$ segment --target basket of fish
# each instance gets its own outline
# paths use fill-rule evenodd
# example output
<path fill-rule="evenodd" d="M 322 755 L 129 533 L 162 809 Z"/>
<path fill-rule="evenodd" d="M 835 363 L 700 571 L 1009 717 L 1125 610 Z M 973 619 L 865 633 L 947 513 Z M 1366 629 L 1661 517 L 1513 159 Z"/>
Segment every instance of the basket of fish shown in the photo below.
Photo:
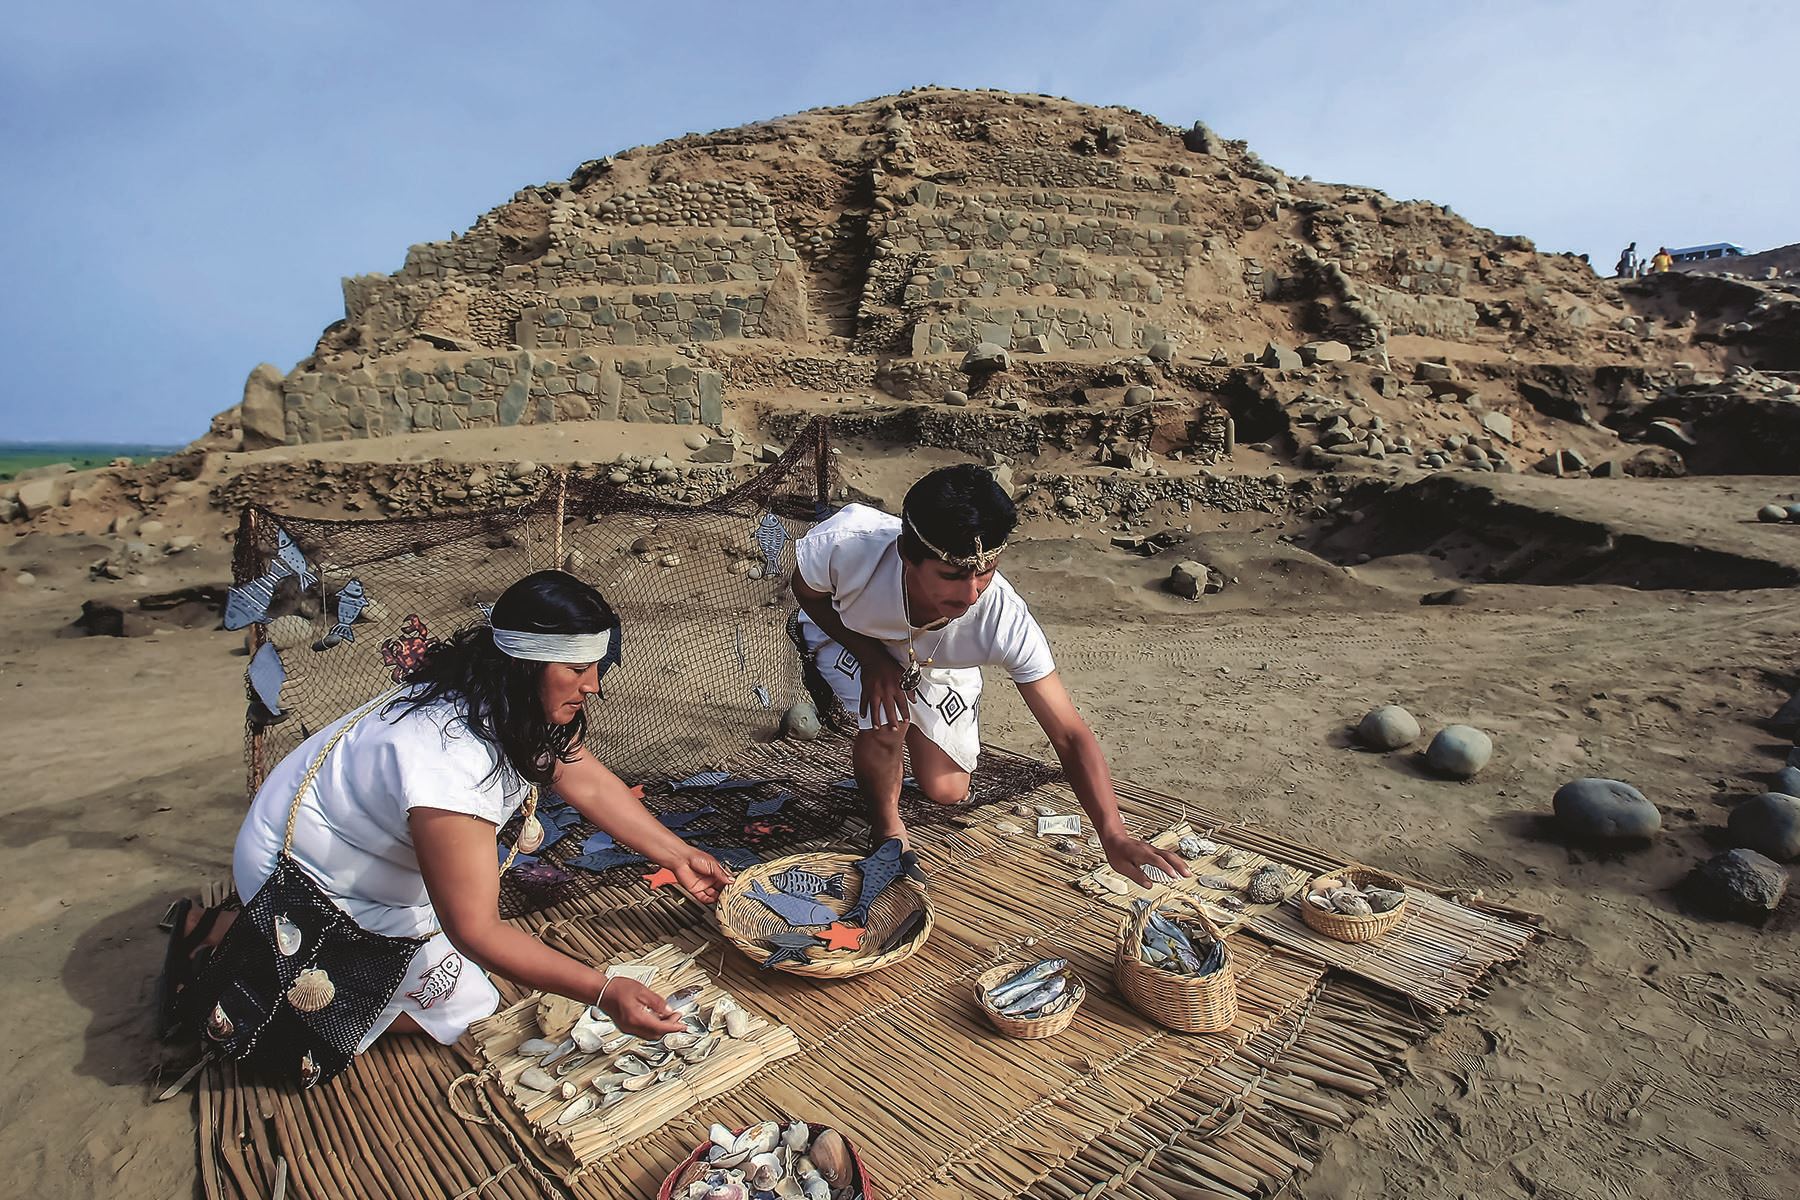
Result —
<path fill-rule="evenodd" d="M 1156 901 L 1138 899 L 1120 927 L 1116 949 L 1115 978 L 1121 992 L 1137 1010 L 1167 1028 L 1190 1033 L 1215 1032 L 1229 1027 L 1236 1018 L 1238 1005 L 1234 965 L 1223 935 L 1199 906 L 1184 897 L 1172 896 Z"/>
<path fill-rule="evenodd" d="M 863 858 L 845 854 L 805 853 L 761 863 L 741 871 L 721 894 L 714 915 L 727 939 L 762 967 L 820 979 L 850 978 L 893 965 L 908 958 L 924 944 L 934 922 L 921 871 L 910 853 L 904 852 L 898 839 L 890 839 Z"/>
<path fill-rule="evenodd" d="M 1403 883 L 1393 877 L 1366 866 L 1351 866 L 1313 878 L 1300 898 L 1300 911 L 1305 922 L 1320 933 L 1339 941 L 1354 943 L 1373 941 L 1384 936 L 1401 922 L 1409 906 Z"/>
<path fill-rule="evenodd" d="M 1066 958 L 1051 958 L 1034 961 L 1020 960 L 1001 963 L 979 974 L 973 987 L 976 1004 L 994 1027 L 1007 1036 L 1024 1039 L 1046 1038 L 1067 1029 L 1086 994 L 1086 987 L 1073 973 Z"/>
<path fill-rule="evenodd" d="M 879 1193 L 868 1179 L 853 1145 L 835 1129 L 800 1121 L 784 1125 L 773 1120 L 734 1131 L 715 1123 L 708 1142 L 698 1148 L 667 1178 L 658 1194 L 658 1200 L 745 1200 L 770 1196 L 783 1200 L 879 1200 Z"/>

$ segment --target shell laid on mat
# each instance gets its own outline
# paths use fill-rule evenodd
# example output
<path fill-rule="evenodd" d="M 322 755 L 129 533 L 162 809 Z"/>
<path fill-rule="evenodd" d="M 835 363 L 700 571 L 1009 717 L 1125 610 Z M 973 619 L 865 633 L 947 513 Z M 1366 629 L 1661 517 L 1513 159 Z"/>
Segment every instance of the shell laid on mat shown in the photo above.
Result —
<path fill-rule="evenodd" d="M 1194 883 L 1200 887 L 1214 891 L 1237 892 L 1238 884 L 1226 877 L 1213 874 L 1201 874 L 1192 877 Z"/>
<path fill-rule="evenodd" d="M 518 1047 L 516 1053 L 524 1057 L 539 1057 L 549 1053 L 555 1049 L 558 1043 L 549 1039 L 533 1038 L 522 1042 Z"/>
<path fill-rule="evenodd" d="M 647 1073 L 628 1076 L 620 1085 L 621 1090 L 628 1092 L 636 1092 L 643 1091 L 657 1082 L 657 1075 Z"/>
<path fill-rule="evenodd" d="M 1260 869 L 1252 875 L 1244 890 L 1245 896 L 1252 904 L 1275 904 L 1282 900 L 1287 881 L 1286 872 L 1280 867 L 1271 866 Z"/>
<path fill-rule="evenodd" d="M 847 1187 L 853 1182 L 854 1169 L 848 1147 L 839 1133 L 834 1129 L 825 1129 L 819 1133 L 812 1143 L 808 1155 L 818 1173 L 832 1189 Z"/>
<path fill-rule="evenodd" d="M 284 914 L 277 914 L 273 921 L 276 945 L 279 952 L 285 957 L 291 957 L 301 949 L 304 938 L 299 926 Z"/>
<path fill-rule="evenodd" d="M 781 1145 L 790 1152 L 800 1153 L 806 1150 L 811 1136 L 809 1128 L 805 1122 L 792 1122 L 781 1133 Z"/>
<path fill-rule="evenodd" d="M 548 1093 L 557 1090 L 557 1080 L 547 1071 L 539 1067 L 529 1067 L 522 1072 L 518 1079 L 519 1086 L 530 1090 Z"/>
<path fill-rule="evenodd" d="M 556 1121 L 557 1125 L 568 1125 L 589 1115 L 600 1108 L 600 1099 L 592 1095 L 581 1095 L 570 1102 L 557 1116 Z"/>
<path fill-rule="evenodd" d="M 618 1071 L 630 1076 L 646 1076 L 652 1073 L 648 1064 L 637 1056 L 628 1054 L 621 1057 L 616 1064 Z"/>
<path fill-rule="evenodd" d="M 668 996 L 666 1000 L 669 1007 L 678 1013 L 686 1012 L 696 1007 L 702 988 L 698 985 L 693 985 L 682 989 Z"/>
<path fill-rule="evenodd" d="M 599 1107 L 603 1110 L 625 1099 L 626 1093 L 622 1088 L 614 1087 L 603 1091 L 600 1096 Z"/>
<path fill-rule="evenodd" d="M 328 1006 L 335 997 L 335 986 L 326 971 L 321 968 L 310 968 L 300 972 L 286 994 L 287 1001 L 296 1010 L 305 1013 L 317 1012 Z"/>
<path fill-rule="evenodd" d="M 751 1024 L 750 1014 L 744 1009 L 732 1009 L 725 1014 L 725 1026 L 728 1036 L 735 1039 L 744 1037 L 749 1032 Z"/>

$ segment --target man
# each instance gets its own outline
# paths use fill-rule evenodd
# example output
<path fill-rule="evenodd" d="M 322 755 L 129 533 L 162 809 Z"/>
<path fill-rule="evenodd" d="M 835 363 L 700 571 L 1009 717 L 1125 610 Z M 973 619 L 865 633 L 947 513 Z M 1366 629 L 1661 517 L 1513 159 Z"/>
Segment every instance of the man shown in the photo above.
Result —
<path fill-rule="evenodd" d="M 874 839 L 907 838 L 898 805 L 907 758 L 919 788 L 935 804 L 965 803 L 980 747 L 977 711 L 983 665 L 1005 667 L 1049 740 L 1115 871 L 1144 884 L 1143 865 L 1186 876 L 1182 858 L 1131 835 L 1122 822 L 1103 752 L 1060 681 L 1045 636 L 1024 602 L 995 568 L 1017 523 L 1016 508 L 986 470 L 972 464 L 935 470 L 911 487 L 899 518 L 862 505 L 849 505 L 799 540 L 794 591 L 802 611 L 801 632 L 818 668 L 848 712 L 859 714 L 852 756 L 859 790 L 870 805 Z"/>
<path fill-rule="evenodd" d="M 1632 278 L 1638 274 L 1639 262 L 1635 242 L 1631 242 L 1621 254 L 1619 261 L 1616 267 L 1616 276 L 1620 278 Z"/>
<path fill-rule="evenodd" d="M 1654 273 L 1666 273 L 1673 269 L 1674 262 L 1672 256 L 1666 247 L 1661 247 L 1652 260 L 1652 268 Z"/>

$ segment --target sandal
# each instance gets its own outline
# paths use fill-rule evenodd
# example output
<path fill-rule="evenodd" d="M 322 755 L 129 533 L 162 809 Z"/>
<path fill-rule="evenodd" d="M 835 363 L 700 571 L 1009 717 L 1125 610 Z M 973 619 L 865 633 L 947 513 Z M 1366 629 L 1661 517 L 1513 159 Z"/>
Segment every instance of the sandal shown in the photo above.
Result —
<path fill-rule="evenodd" d="M 194 906 L 192 899 L 182 898 L 170 913 L 171 928 L 162 969 L 156 988 L 156 1033 L 159 1040 L 170 1041 L 179 1033 L 187 1017 L 185 993 L 198 977 L 211 956 L 212 948 L 203 944 L 227 906 L 219 905 L 205 909 L 191 931 L 184 932 L 183 927 Z"/>

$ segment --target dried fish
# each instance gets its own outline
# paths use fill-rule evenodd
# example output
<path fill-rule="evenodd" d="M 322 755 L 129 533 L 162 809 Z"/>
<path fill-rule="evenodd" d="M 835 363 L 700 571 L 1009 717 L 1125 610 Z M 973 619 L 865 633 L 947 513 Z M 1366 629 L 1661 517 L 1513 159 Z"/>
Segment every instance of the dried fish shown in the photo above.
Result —
<path fill-rule="evenodd" d="M 988 1000 L 996 1009 L 1006 1007 L 1027 994 L 1046 980 L 1068 968 L 1067 958 L 1048 958 L 1032 963 L 986 991 Z"/>

